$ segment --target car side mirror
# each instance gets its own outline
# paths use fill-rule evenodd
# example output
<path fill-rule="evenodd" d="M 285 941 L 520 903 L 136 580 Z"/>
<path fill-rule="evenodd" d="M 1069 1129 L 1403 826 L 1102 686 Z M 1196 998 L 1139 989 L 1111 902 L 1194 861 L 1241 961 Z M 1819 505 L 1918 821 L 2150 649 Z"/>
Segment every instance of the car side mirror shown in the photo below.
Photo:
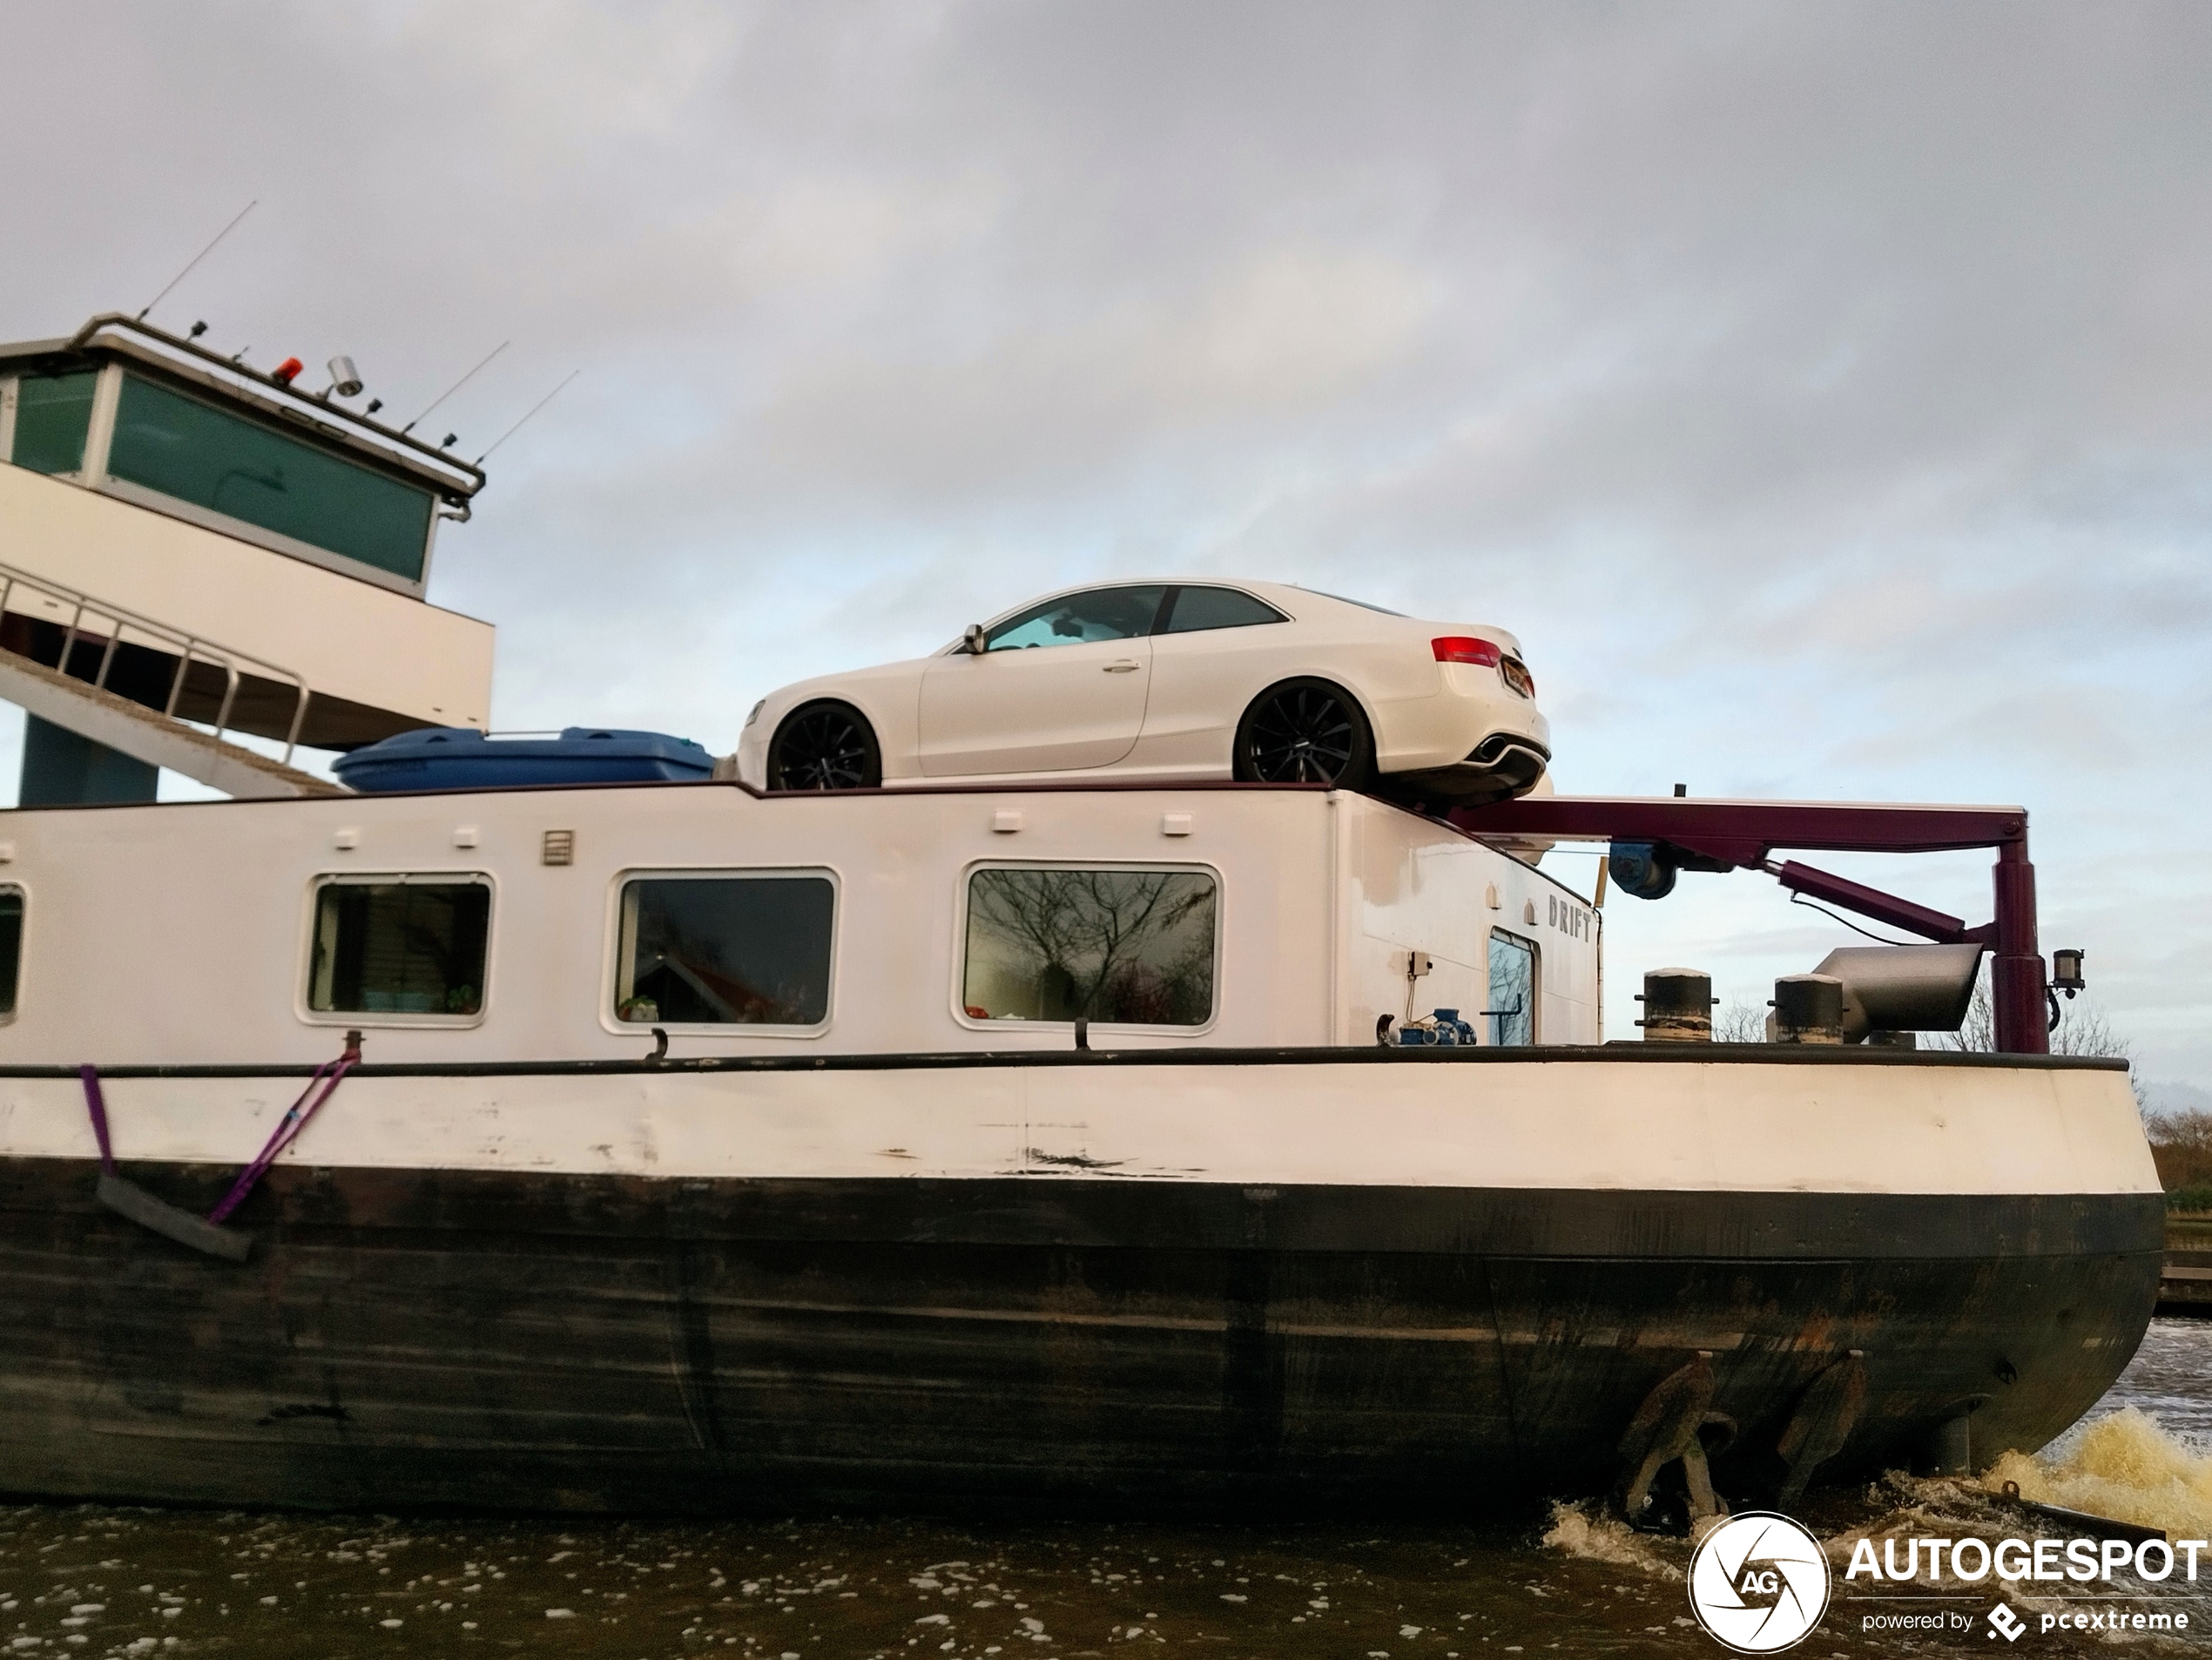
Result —
<path fill-rule="evenodd" d="M 965 631 L 961 643 L 963 651 L 971 655 L 983 655 L 986 650 L 985 631 L 980 624 L 971 624 Z"/>

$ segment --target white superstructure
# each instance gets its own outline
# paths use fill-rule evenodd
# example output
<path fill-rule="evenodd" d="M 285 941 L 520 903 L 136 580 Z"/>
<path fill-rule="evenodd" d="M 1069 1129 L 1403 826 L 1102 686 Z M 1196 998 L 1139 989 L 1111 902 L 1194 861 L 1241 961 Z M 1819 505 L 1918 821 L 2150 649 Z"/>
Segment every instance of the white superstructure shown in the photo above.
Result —
<path fill-rule="evenodd" d="M 973 901 L 984 871 L 1188 873 L 1180 891 L 1211 894 L 1204 946 L 1208 988 L 1163 1023 L 1096 1018 L 1089 1040 L 1099 1047 L 1372 1045 L 1383 1018 L 1411 1015 L 1457 1008 L 1483 1041 L 1599 1042 L 1599 919 L 1584 899 L 1537 870 L 1435 822 L 1355 794 L 1276 789 L 914 791 L 762 797 L 735 785 L 525 790 L 53 811 L 10 816 L 0 881 L 20 895 L 24 921 L 16 1013 L 0 1029 L 0 1063 L 278 1064 L 327 1058 L 346 1029 L 362 1029 L 374 1061 L 442 1063 L 636 1058 L 663 1027 L 677 1056 L 1069 1049 L 1073 1021 L 969 1015 Z M 624 894 L 640 881 L 812 877 L 827 883 L 826 984 L 800 1020 L 703 1021 L 622 1016 Z M 478 884 L 489 891 L 484 968 L 471 1009 L 430 1013 L 317 1007 L 314 975 L 321 894 L 333 885 Z M 1534 959 L 1534 1006 L 1488 1015 L 1493 952 L 1516 970 Z"/>

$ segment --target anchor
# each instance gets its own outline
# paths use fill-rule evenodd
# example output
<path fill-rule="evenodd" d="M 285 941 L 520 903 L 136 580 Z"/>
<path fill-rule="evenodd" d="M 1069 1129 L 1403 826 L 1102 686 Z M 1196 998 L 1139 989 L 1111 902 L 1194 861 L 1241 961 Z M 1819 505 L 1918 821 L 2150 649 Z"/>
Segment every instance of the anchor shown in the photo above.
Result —
<path fill-rule="evenodd" d="M 1865 1407 L 1867 1385 L 1863 1350 L 1853 1349 L 1818 1374 L 1807 1387 L 1777 1445 L 1788 1472 L 1777 1495 L 1777 1503 L 1786 1513 L 1800 1501 L 1814 1471 L 1843 1447 Z"/>
<path fill-rule="evenodd" d="M 1710 1350 L 1703 1351 L 1655 1387 L 1641 1405 L 1620 1441 L 1621 1469 L 1610 1501 L 1613 1509 L 1639 1530 L 1684 1532 L 1702 1520 L 1729 1515 L 1728 1505 L 1712 1489 L 1709 1461 L 1732 1443 L 1737 1428 L 1731 1416 L 1710 1409 L 1716 1386 Z M 1844 1446 L 1864 1410 L 1868 1387 L 1864 1350 L 1852 1349 L 1822 1370 L 1804 1389 L 1775 1447 L 1785 1471 L 1776 1495 L 1777 1507 L 1787 1511 L 1800 1502 L 1815 1473 Z M 1654 1491 L 1659 1477 L 1669 1464 L 1681 1465 L 1684 1495 L 1669 1496 Z"/>
<path fill-rule="evenodd" d="M 1632 1526 L 1644 1531 L 1683 1531 L 1699 1521 L 1728 1515 L 1726 1504 L 1713 1492 L 1708 1460 L 1734 1440 L 1737 1424 L 1729 1415 L 1710 1410 L 1716 1386 L 1710 1351 L 1697 1351 L 1691 1360 L 1656 1385 L 1638 1408 L 1618 1445 L 1622 1465 L 1610 1504 Z M 1687 1514 L 1677 1520 L 1670 1506 L 1658 1503 L 1652 1490 L 1656 1478 L 1668 1465 L 1680 1463 L 1687 1492 Z"/>

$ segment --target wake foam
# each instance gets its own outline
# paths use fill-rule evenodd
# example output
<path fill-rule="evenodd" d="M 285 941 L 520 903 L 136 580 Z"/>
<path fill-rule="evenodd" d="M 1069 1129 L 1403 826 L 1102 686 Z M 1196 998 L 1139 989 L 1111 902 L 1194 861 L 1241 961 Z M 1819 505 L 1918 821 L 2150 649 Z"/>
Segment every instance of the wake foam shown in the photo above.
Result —
<path fill-rule="evenodd" d="M 1635 1533 L 1623 1522 L 1604 1514 L 1602 1501 L 1592 1499 L 1572 1502 L 1554 1501 L 1549 1527 L 1541 1537 L 1541 1546 L 1576 1558 L 1636 1569 L 1652 1576 L 1680 1582 L 1684 1579 L 1684 1569 L 1666 1559 L 1649 1536 Z"/>
<path fill-rule="evenodd" d="M 1983 1490 L 2000 1494 L 2006 1481 L 2016 1482 L 2020 1498 L 2165 1530 L 2170 1537 L 2212 1538 L 2212 1457 L 2188 1445 L 2139 1408 L 2128 1407 L 2092 1421 L 2039 1456 L 2007 1451 L 1979 1481 Z"/>
<path fill-rule="evenodd" d="M 2005 1538 L 2062 1535 L 2062 1524 L 2020 1512 L 2003 1502 L 2004 1484 L 2013 1481 L 2023 1499 L 2165 1530 L 2169 1538 L 2212 1538 L 2212 1454 L 2200 1450 L 2140 1409 L 2130 1406 L 2089 1421 L 2037 1455 L 2008 1451 L 1979 1478 L 1920 1477 L 1893 1471 L 1864 1488 L 1858 1524 L 1834 1527 L 1847 1518 L 1829 1511 L 1829 1525 L 1819 1529 L 1824 1549 L 1840 1575 L 1860 1539 L 1902 1541 L 1909 1536 Z M 1692 1542 L 1638 1533 L 1606 1512 L 1602 1501 L 1554 1501 L 1541 1545 L 1568 1557 L 1635 1570 L 1651 1578 L 1680 1582 Z M 2024 1609 L 2041 1609 L 2040 1587 L 1983 1582 Z M 1925 1589 L 1959 1589 L 1946 1577 L 1924 1571 L 1917 1582 Z"/>

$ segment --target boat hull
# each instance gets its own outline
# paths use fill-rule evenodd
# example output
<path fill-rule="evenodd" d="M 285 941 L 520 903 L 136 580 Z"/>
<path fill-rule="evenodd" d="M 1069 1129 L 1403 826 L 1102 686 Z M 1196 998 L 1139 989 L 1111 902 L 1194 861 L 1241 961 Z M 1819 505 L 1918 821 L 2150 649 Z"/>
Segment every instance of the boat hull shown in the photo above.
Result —
<path fill-rule="evenodd" d="M 2134 1353 L 2158 1292 L 2162 1219 L 2156 1193 L 1877 1193 L 1116 1178 L 1097 1175 L 770 1178 L 280 1164 L 238 1216 L 256 1247 L 243 1265 L 209 1260 L 98 1206 L 84 1158 L 13 1157 L 0 1171 L 0 1489 L 52 1496 L 296 1507 L 719 1513 L 843 1508 L 1469 1513 L 1508 1494 L 1584 1495 L 1610 1485 L 1622 1431 L 1652 1387 L 1700 1351 L 1711 1353 L 1719 1409 L 1742 1427 L 1722 1488 L 1777 1480 L 1772 1448 L 1806 1384 L 1851 1349 L 1864 1352 L 1867 1405 L 1823 1479 L 1851 1479 L 1919 1458 L 1935 1425 L 1970 1404 L 1976 1462 L 2045 1442 L 2094 1402 Z M 167 1160 L 125 1165 L 132 1180 L 202 1212 L 227 1186 L 231 1168 Z"/>

